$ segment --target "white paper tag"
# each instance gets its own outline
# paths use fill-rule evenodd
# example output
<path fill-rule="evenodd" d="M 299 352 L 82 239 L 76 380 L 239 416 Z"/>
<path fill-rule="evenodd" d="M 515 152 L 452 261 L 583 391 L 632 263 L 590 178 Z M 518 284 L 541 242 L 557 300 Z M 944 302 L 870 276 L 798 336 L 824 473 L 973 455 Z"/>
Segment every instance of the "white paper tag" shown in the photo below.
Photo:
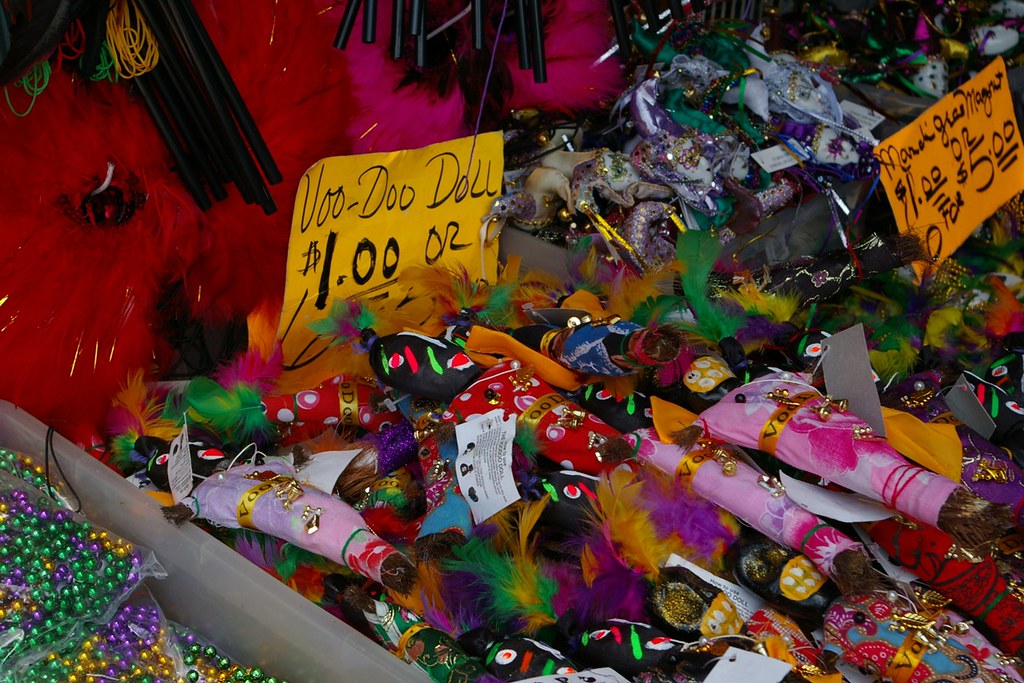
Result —
<path fill-rule="evenodd" d="M 721 590 L 732 602 L 741 618 L 745 623 L 753 613 L 765 606 L 764 601 L 754 593 L 744 588 L 718 576 L 704 569 L 673 553 L 669 557 L 665 563 L 665 567 L 683 567 L 689 570 L 703 580 Z"/>
<path fill-rule="evenodd" d="M 838 333 L 822 341 L 823 349 L 821 360 L 826 387 L 830 395 L 836 399 L 846 399 L 851 412 L 872 427 L 876 434 L 884 437 L 886 433 L 879 396 L 873 378 L 873 371 L 870 364 L 863 324 L 857 324 Z"/>
<path fill-rule="evenodd" d="M 475 523 L 481 523 L 496 513 L 520 499 L 512 473 L 512 446 L 516 431 L 514 415 L 505 421 L 503 409 L 498 408 L 481 417 L 456 425 L 456 435 L 459 453 L 456 459 L 456 474 L 462 494 L 468 502 Z"/>
<path fill-rule="evenodd" d="M 781 144 L 755 152 L 750 155 L 766 172 L 770 173 L 797 165 L 799 160 L 794 154 Z"/>
<path fill-rule="evenodd" d="M 864 545 L 872 554 L 878 562 L 884 572 L 890 577 L 899 582 L 908 583 L 918 580 L 918 577 L 909 571 L 893 563 L 885 551 L 876 543 L 871 538 L 860 526 L 855 525 L 854 529 Z"/>
<path fill-rule="evenodd" d="M 703 683 L 779 683 L 792 669 L 792 665 L 782 661 L 730 646 L 724 655 L 720 658 L 705 679 Z"/>
<path fill-rule="evenodd" d="M 187 418 L 183 418 L 183 424 L 180 433 L 171 441 L 168 451 L 167 475 L 172 497 L 175 503 L 180 502 L 189 496 L 193 488 L 193 474 L 187 425 Z"/>
<path fill-rule="evenodd" d="M 310 485 L 326 493 L 332 493 L 341 474 L 362 451 L 358 450 L 336 450 L 320 452 L 312 455 L 309 462 L 296 472 L 295 479 L 302 483 Z"/>
<path fill-rule="evenodd" d="M 785 488 L 787 496 L 803 508 L 822 517 L 847 523 L 877 521 L 891 517 L 895 513 L 879 503 L 866 499 L 859 495 L 834 491 L 812 484 L 798 480 L 780 471 L 779 477 Z"/>
<path fill-rule="evenodd" d="M 858 667 L 844 660 L 836 660 L 835 667 L 843 676 L 845 681 L 852 683 L 874 683 L 879 680 L 876 676 L 863 673 Z"/>
<path fill-rule="evenodd" d="M 783 239 L 769 236 L 765 241 L 764 251 L 769 264 L 774 264 L 786 262 L 789 258 L 789 250 Z"/>
<path fill-rule="evenodd" d="M 570 673 L 549 675 L 519 680 L 517 683 L 630 683 L 612 668 L 599 668 Z"/>
<path fill-rule="evenodd" d="M 885 116 L 866 107 L 857 103 L 847 100 L 840 102 L 840 107 L 843 112 L 856 120 L 861 127 L 870 131 L 885 120 Z"/>
<path fill-rule="evenodd" d="M 954 386 L 949 389 L 945 396 L 946 401 L 951 411 L 956 418 L 986 439 L 990 438 L 996 427 L 994 422 L 979 400 L 966 376 L 961 374 Z"/>

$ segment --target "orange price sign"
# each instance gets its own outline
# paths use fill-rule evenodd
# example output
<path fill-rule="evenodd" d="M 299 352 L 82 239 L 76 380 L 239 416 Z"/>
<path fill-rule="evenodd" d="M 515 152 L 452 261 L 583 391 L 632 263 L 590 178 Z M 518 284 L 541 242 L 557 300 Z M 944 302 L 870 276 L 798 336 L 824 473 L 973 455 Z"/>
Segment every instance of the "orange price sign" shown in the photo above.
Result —
<path fill-rule="evenodd" d="M 334 300 L 365 296 L 374 299 L 406 296 L 397 290 L 396 275 L 409 266 L 427 264 L 463 265 L 470 274 L 493 281 L 497 274 L 497 243 L 483 246 L 480 239 L 482 220 L 503 188 L 503 140 L 500 131 L 445 142 L 414 150 L 326 158 L 316 163 L 300 178 L 293 214 L 288 251 L 284 303 L 276 336 L 283 349 L 285 370 L 324 368 L 323 377 L 331 376 L 330 362 L 336 350 L 309 328 L 309 323 L 326 317 Z"/>
<path fill-rule="evenodd" d="M 948 94 L 908 125 L 878 145 L 874 151 L 881 164 L 880 176 L 901 233 L 917 235 L 924 242 L 932 262 L 914 264 L 918 274 L 939 264 L 953 253 L 979 225 L 1024 188 L 1024 159 L 1019 124 L 1015 117 L 1005 63 L 1000 56 L 969 81 Z"/>

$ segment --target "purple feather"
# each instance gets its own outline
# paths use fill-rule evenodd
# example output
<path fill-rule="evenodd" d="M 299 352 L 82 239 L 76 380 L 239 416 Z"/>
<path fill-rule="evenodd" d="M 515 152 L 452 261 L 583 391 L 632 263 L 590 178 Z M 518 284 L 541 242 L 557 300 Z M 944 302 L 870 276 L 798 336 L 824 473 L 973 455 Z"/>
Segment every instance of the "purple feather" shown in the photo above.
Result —
<path fill-rule="evenodd" d="M 737 539 L 737 530 L 724 522 L 720 507 L 710 502 L 699 498 L 678 483 L 645 468 L 642 475 L 644 482 L 644 505 L 660 536 L 664 538 L 676 533 L 686 545 L 692 548 L 706 564 L 713 565 L 719 563 L 726 548 Z"/>

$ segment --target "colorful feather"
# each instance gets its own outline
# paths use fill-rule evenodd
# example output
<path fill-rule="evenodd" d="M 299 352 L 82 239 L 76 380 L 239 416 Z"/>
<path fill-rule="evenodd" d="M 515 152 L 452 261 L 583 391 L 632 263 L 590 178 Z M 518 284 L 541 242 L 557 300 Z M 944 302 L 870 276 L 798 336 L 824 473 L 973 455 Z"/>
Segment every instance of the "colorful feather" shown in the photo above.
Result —
<path fill-rule="evenodd" d="M 237 385 L 230 391 L 208 377 L 195 377 L 179 392 L 169 395 L 163 411 L 164 418 L 173 421 L 180 426 L 186 415 L 190 423 L 202 425 L 225 444 L 232 444 L 240 448 L 254 442 L 260 445 L 268 443 L 274 428 L 263 411 L 260 394 L 250 386 Z"/>
<path fill-rule="evenodd" d="M 987 308 L 986 330 L 990 338 L 1000 339 L 1010 333 L 1024 330 L 1024 307 L 1000 278 L 991 277 L 988 284 L 993 292 Z"/>
<path fill-rule="evenodd" d="M 365 330 L 375 328 L 379 322 L 378 317 L 368 304 L 365 299 L 348 298 L 350 299 L 335 299 L 332 303 L 329 313 L 321 319 L 308 323 L 308 327 L 322 337 L 331 340 L 330 345 L 343 345 L 358 341 Z"/>
<path fill-rule="evenodd" d="M 683 271 L 680 281 L 686 301 L 695 319 L 693 323 L 682 322 L 678 324 L 682 329 L 696 333 L 713 344 L 724 338 L 734 336 L 743 323 L 743 316 L 729 311 L 722 304 L 712 301 L 708 292 L 708 280 L 722 247 L 715 237 L 707 233 L 694 231 L 681 232 L 677 239 L 677 255 Z"/>
<path fill-rule="evenodd" d="M 139 437 L 146 435 L 170 441 L 177 435 L 179 429 L 173 422 L 163 419 L 162 414 L 165 394 L 161 391 L 147 387 L 141 372 L 136 372 L 129 377 L 127 382 L 115 396 L 106 420 L 106 433 L 109 439 L 109 449 L 112 464 L 123 473 L 127 474 L 142 468 L 146 464 L 133 462 L 131 454 Z"/>
<path fill-rule="evenodd" d="M 500 274 L 498 283 L 489 283 L 472 277 L 464 266 L 435 266 L 414 266 L 404 269 L 398 276 L 398 285 L 407 291 L 407 297 L 422 298 L 434 301 L 427 326 L 422 329 L 429 334 L 439 334 L 445 326 L 452 324 L 467 313 L 486 325 L 501 326 L 508 324 L 512 319 L 511 303 L 516 284 L 505 281 Z"/>

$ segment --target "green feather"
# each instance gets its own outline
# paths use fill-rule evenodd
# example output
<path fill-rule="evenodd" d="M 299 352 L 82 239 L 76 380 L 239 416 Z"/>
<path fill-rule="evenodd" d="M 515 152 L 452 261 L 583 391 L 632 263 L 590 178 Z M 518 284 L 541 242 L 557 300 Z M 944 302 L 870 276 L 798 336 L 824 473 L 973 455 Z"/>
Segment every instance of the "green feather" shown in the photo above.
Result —
<path fill-rule="evenodd" d="M 537 460 L 537 456 L 540 450 L 540 445 L 535 428 L 528 425 L 525 422 L 517 426 L 516 432 L 513 443 L 518 446 L 531 463 L 531 465 L 535 465 Z"/>
<path fill-rule="evenodd" d="M 735 335 L 744 322 L 744 317 L 730 312 L 710 298 L 708 291 L 708 279 L 722 247 L 717 239 L 709 233 L 690 230 L 680 233 L 677 239 L 677 257 L 685 269 L 680 279 L 685 298 L 696 320 L 696 323 L 683 323 L 679 326 L 685 330 L 694 332 L 713 342 Z"/>

